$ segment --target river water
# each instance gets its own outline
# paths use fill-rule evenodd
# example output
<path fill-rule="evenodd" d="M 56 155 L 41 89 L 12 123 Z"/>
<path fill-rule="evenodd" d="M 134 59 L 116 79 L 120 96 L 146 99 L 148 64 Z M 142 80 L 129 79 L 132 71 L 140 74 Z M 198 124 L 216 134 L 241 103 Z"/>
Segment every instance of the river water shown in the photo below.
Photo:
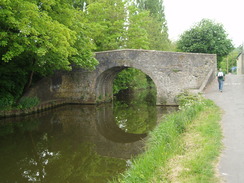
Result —
<path fill-rule="evenodd" d="M 67 105 L 56 108 L 37 114 L 19 117 L 2 119 L 0 121 L 0 183 L 18 183 L 33 182 L 56 183 L 105 183 L 124 171 L 131 165 L 131 158 L 143 152 L 144 142 L 149 131 L 151 131 L 165 114 L 177 110 L 173 107 L 163 107 L 155 106 L 153 96 L 149 94 L 141 96 L 135 95 L 137 99 L 127 101 L 121 100 L 115 100 L 112 104 L 92 105 Z"/>

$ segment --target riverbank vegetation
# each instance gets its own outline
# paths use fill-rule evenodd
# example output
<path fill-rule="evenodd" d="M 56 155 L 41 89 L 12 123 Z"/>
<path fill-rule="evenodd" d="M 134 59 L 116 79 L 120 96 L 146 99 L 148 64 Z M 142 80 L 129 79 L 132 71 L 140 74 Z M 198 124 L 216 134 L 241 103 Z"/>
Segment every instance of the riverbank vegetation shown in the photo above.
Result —
<path fill-rule="evenodd" d="M 185 93 L 179 97 L 180 109 L 179 111 L 165 117 L 163 121 L 150 133 L 146 143 L 145 152 L 134 159 L 130 168 L 115 180 L 110 182 L 129 183 L 144 183 L 175 182 L 188 183 L 203 182 L 214 183 L 219 182 L 219 178 L 216 174 L 215 170 L 222 145 L 221 140 L 222 136 L 220 124 L 219 124 L 221 113 L 220 109 L 211 101 L 203 98 L 202 96 L 196 95 L 189 95 Z"/>

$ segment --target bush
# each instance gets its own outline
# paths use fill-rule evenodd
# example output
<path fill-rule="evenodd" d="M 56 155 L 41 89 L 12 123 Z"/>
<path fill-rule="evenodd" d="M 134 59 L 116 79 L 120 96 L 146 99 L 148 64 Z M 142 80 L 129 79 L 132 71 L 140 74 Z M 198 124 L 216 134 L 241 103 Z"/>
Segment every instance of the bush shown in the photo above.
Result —
<path fill-rule="evenodd" d="M 187 91 L 186 91 L 182 93 L 177 96 L 177 102 L 179 105 L 180 110 L 185 110 L 183 109 L 188 108 L 196 104 L 204 104 L 203 100 L 204 101 L 205 101 L 203 97 L 199 94 L 194 94 Z"/>
<path fill-rule="evenodd" d="M 11 108 L 14 103 L 14 97 L 10 94 L 8 94 L 4 96 L 0 96 L 0 110 L 7 110 L 11 109 Z"/>
<path fill-rule="evenodd" d="M 21 98 L 21 99 L 17 107 L 17 108 L 22 109 L 28 109 L 33 107 L 39 104 L 40 102 L 38 98 L 36 97 L 25 97 Z"/>

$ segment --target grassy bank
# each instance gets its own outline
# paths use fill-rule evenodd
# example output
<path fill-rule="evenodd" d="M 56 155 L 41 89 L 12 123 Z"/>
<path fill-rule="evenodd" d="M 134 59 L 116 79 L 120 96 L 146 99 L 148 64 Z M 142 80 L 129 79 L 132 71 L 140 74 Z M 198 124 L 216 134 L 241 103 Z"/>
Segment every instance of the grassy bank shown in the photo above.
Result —
<path fill-rule="evenodd" d="M 203 97 L 184 94 L 180 97 L 181 110 L 165 117 L 164 121 L 157 126 L 149 135 L 149 137 L 146 143 L 146 148 L 145 152 L 133 160 L 133 164 L 124 174 L 120 175 L 118 179 L 111 182 L 130 183 L 152 183 L 167 182 L 194 183 L 198 182 L 207 183 L 214 183 L 219 182 L 219 178 L 217 177 L 215 172 L 217 160 L 221 149 L 221 128 L 219 123 L 221 114 L 219 109 L 212 101 L 204 99 Z"/>

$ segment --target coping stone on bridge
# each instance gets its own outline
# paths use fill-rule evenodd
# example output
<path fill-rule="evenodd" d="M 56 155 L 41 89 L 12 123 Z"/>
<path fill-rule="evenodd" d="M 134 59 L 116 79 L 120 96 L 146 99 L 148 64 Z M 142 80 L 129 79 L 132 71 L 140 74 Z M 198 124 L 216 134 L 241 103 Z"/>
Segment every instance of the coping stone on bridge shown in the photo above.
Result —
<path fill-rule="evenodd" d="M 113 96 L 112 88 L 114 79 L 118 73 L 127 68 L 134 68 L 140 70 L 151 78 L 155 85 L 157 92 L 157 105 L 177 105 L 176 97 L 181 91 L 188 90 L 201 91 L 213 80 L 216 70 L 216 54 L 187 53 L 179 52 L 170 52 L 150 50 L 126 49 L 122 50 L 117 50 L 98 52 L 95 53 L 95 57 L 99 62 L 99 64 L 94 71 L 89 71 L 79 68 L 75 68 L 71 71 L 57 71 L 52 77 L 43 79 L 34 87 L 28 92 L 27 96 L 37 96 L 42 101 L 48 101 L 61 99 L 76 103 L 93 104 L 110 101 L 112 100 Z"/>

